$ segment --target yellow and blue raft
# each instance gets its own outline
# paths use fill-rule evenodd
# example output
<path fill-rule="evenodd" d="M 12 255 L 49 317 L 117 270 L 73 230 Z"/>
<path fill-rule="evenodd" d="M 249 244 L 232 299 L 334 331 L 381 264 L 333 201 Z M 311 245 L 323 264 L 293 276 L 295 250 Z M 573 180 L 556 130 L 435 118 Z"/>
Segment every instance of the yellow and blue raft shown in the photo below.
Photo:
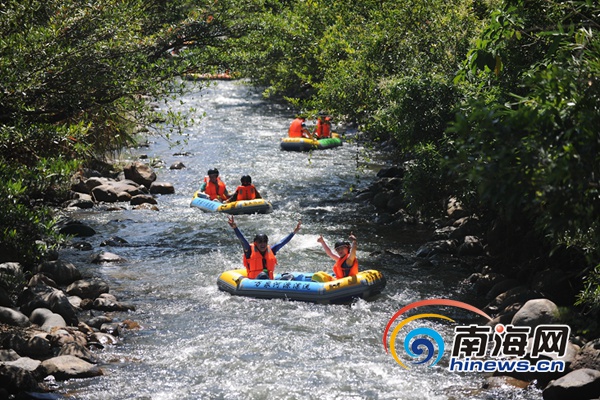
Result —
<path fill-rule="evenodd" d="M 294 272 L 290 274 L 277 274 L 273 280 L 260 280 L 247 278 L 246 269 L 237 269 L 224 272 L 219 276 L 217 282 L 218 288 L 233 295 L 251 297 L 262 299 L 282 299 L 323 304 L 342 304 L 351 302 L 358 298 L 368 299 L 378 295 L 385 288 L 386 280 L 381 272 L 374 270 L 361 271 L 355 276 L 339 279 L 335 279 L 324 272 L 310 273 Z"/>
<path fill-rule="evenodd" d="M 220 212 L 234 215 L 245 214 L 264 214 L 272 212 L 273 210 L 272 204 L 268 201 L 264 199 L 243 200 L 226 203 L 222 203 L 218 201 L 208 199 L 206 196 L 196 191 L 190 205 L 190 206 L 199 208 L 206 212 Z"/>

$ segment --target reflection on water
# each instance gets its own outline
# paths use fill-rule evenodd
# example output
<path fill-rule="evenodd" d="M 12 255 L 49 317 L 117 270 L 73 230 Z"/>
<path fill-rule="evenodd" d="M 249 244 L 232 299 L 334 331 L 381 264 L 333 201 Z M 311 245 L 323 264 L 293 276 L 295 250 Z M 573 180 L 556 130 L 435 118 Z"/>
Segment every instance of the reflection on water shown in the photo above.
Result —
<path fill-rule="evenodd" d="M 310 153 L 290 153 L 279 150 L 279 139 L 284 136 L 294 113 L 281 105 L 265 102 L 257 92 L 235 82 L 219 82 L 218 86 L 187 96 L 172 105 L 186 110 L 192 107 L 207 115 L 176 138 L 186 142 L 175 149 L 159 139 L 143 150 L 151 158 L 161 159 L 167 167 L 178 160 L 186 165 L 185 170 L 156 169 L 159 180 L 173 183 L 177 193 L 158 197 L 160 211 L 79 212 L 74 216 L 92 225 L 99 233 L 91 239 L 95 249 L 111 235 L 127 239 L 129 246 L 102 249 L 126 257 L 126 264 L 89 265 L 90 253 L 71 251 L 67 254 L 88 274 L 103 276 L 120 300 L 135 304 L 138 310 L 127 315 L 113 314 L 116 319 L 130 318 L 142 324 L 143 330 L 126 332 L 119 345 L 100 351 L 105 376 L 64 383 L 62 393 L 80 399 L 494 399 L 498 398 L 539 399 L 541 394 L 505 388 L 482 392 L 482 375 L 450 373 L 442 367 L 402 369 L 382 347 L 382 333 L 390 317 L 405 304 L 429 297 L 456 297 L 455 279 L 465 272 L 450 266 L 415 266 L 410 256 L 420 237 L 416 231 L 399 232 L 373 225 L 374 210 L 346 199 L 350 185 L 364 185 L 375 176 L 369 167 L 361 172 L 362 183 L 355 178 L 357 145 L 347 142 L 340 148 Z M 278 254 L 279 270 L 311 271 L 330 270 L 332 263 L 316 241 L 320 234 L 330 243 L 354 233 L 358 238 L 361 269 L 380 269 L 389 281 L 384 293 L 372 301 L 359 301 L 352 305 L 320 305 L 233 297 L 217 290 L 216 279 L 222 271 L 241 266 L 241 247 L 223 215 L 203 213 L 188 206 L 207 170 L 216 167 L 230 190 L 235 189 L 242 175 L 250 174 L 260 193 L 274 204 L 274 212 L 267 215 L 240 216 L 235 219 L 247 238 L 264 231 L 273 243 L 292 231 L 300 217 L 304 223 L 300 232 Z M 451 327 L 435 327 L 451 336 Z M 188 152 L 190 156 L 175 156 L 179 152 Z"/>

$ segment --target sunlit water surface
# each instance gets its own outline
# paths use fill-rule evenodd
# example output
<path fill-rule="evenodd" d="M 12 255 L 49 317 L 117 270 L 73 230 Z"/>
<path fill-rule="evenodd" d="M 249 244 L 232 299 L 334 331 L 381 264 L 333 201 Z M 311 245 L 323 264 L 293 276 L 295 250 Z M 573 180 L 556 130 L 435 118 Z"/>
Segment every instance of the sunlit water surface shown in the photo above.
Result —
<path fill-rule="evenodd" d="M 171 107 L 184 111 L 195 108 L 196 123 L 170 138 L 183 143 L 173 148 L 162 138 L 154 136 L 149 147 L 131 150 L 131 160 L 142 154 L 164 162 L 165 168 L 156 168 L 158 180 L 173 183 L 177 193 L 158 197 L 159 211 L 80 211 L 71 216 L 89 223 L 99 233 L 89 240 L 94 246 L 94 252 L 65 251 L 86 274 L 103 277 L 119 300 L 136 305 L 136 312 L 112 314 L 116 320 L 133 319 L 144 328 L 125 332 L 118 345 L 97 352 L 102 361 L 103 376 L 60 383 L 59 392 L 66 397 L 82 399 L 512 399 L 541 399 L 540 391 L 509 388 L 482 390 L 484 375 L 451 373 L 442 365 L 404 369 L 383 348 L 382 335 L 389 318 L 404 305 L 427 298 L 456 297 L 458 280 L 466 273 L 451 267 L 416 266 L 411 258 L 417 245 L 426 239 L 417 231 L 398 232 L 375 224 L 375 210 L 347 199 L 351 186 L 364 187 L 374 180 L 377 166 L 361 162 L 357 173 L 357 154 L 363 154 L 362 146 L 348 142 L 339 148 L 309 153 L 282 152 L 278 140 L 285 135 L 294 113 L 281 105 L 264 101 L 259 93 L 237 82 L 221 82 L 169 103 Z M 189 206 L 191 197 L 209 168 L 217 167 L 229 190 L 235 190 L 241 176 L 249 173 L 261 194 L 275 205 L 273 214 L 236 217 L 239 226 L 249 239 L 259 232 L 267 233 L 272 243 L 287 235 L 302 217 L 302 230 L 278 254 L 280 272 L 331 270 L 332 263 L 316 241 L 320 234 L 330 243 L 347 236 L 352 230 L 358 238 L 361 269 L 380 269 L 389 281 L 383 294 L 370 301 L 361 300 L 351 305 L 324 305 L 234 297 L 217 289 L 216 281 L 220 272 L 241 266 L 241 247 L 223 214 L 207 214 Z M 110 251 L 126 258 L 126 263 L 97 265 L 89 263 L 92 253 Z M 123 247 L 100 247 L 100 243 L 112 236 L 124 238 L 129 244 Z M 168 167 L 176 161 L 184 162 L 186 169 L 171 171 Z M 431 325 L 450 337 L 451 327 Z"/>

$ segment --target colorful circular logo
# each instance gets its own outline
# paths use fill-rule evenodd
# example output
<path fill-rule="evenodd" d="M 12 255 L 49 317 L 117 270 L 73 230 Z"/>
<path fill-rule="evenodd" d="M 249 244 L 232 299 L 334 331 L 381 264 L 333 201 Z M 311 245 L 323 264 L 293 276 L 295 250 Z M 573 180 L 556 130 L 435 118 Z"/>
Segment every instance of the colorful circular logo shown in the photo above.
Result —
<path fill-rule="evenodd" d="M 432 318 L 442 319 L 452 322 L 456 321 L 444 315 L 432 313 L 424 313 L 411 316 L 401 321 L 394 329 L 391 334 L 388 348 L 388 343 L 387 339 L 389 331 L 394 321 L 407 311 L 424 306 L 448 306 L 460 308 L 468 310 L 483 316 L 490 320 L 490 316 L 477 308 L 466 303 L 453 300 L 443 299 L 430 299 L 412 303 L 402 308 L 392 316 L 385 328 L 383 335 L 383 345 L 386 352 L 391 353 L 396 362 L 406 369 L 410 368 L 399 358 L 395 347 L 396 337 L 403 327 L 412 322 Z M 416 360 L 411 363 L 419 365 L 426 364 L 431 368 L 440 361 L 444 353 L 445 347 L 445 343 L 441 335 L 434 329 L 427 327 L 421 326 L 408 332 L 404 341 L 404 350 L 408 356 Z"/>

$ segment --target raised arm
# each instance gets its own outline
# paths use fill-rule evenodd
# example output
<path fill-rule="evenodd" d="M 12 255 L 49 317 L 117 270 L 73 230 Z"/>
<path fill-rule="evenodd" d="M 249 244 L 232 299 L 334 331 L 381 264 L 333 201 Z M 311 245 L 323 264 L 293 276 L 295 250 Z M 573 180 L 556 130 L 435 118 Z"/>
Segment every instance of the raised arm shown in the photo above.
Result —
<path fill-rule="evenodd" d="M 277 243 L 271 247 L 271 249 L 275 255 L 285 244 L 286 244 L 290 241 L 295 234 L 300 230 L 302 221 L 298 220 L 297 226 L 295 228 L 292 233 L 291 233 Z"/>
<path fill-rule="evenodd" d="M 339 256 L 332 252 L 328 245 L 326 243 L 321 234 L 317 240 L 322 246 L 326 253 L 329 257 L 336 261 L 339 259 Z"/>
<path fill-rule="evenodd" d="M 346 260 L 346 264 L 351 266 L 354 262 L 356 258 L 357 244 L 357 240 L 351 231 L 349 238 L 351 241 L 351 247 L 349 253 L 348 259 Z"/>
<path fill-rule="evenodd" d="M 234 216 L 232 215 L 231 215 L 228 220 L 229 225 L 232 227 L 236 235 L 240 241 L 242 245 L 244 252 L 247 253 L 250 251 L 250 245 L 249 243 L 244 236 L 237 226 L 237 225 L 234 220 Z M 249 257 L 248 253 L 247 256 Z"/>

